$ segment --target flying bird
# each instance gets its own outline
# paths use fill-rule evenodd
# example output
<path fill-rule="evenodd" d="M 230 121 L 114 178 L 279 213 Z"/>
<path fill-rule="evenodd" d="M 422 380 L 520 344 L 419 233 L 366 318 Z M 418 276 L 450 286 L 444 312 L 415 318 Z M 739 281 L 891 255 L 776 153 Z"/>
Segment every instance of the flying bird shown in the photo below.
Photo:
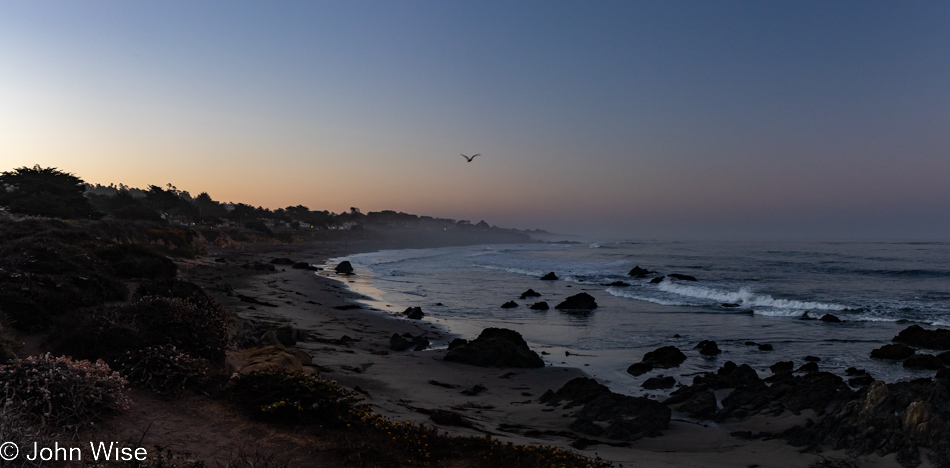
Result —
<path fill-rule="evenodd" d="M 463 154 L 461 154 L 462 157 L 466 159 L 467 162 L 472 162 L 472 161 L 475 157 L 480 156 L 480 152 L 479 154 L 475 154 L 470 157 Z"/>

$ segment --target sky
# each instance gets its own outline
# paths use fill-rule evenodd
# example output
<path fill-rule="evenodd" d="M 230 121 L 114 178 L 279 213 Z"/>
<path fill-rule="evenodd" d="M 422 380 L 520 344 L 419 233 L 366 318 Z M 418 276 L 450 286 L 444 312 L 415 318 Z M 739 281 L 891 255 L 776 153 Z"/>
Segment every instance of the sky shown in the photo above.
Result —
<path fill-rule="evenodd" d="M 90 183 L 122 183 L 135 187 L 171 184 L 194 195 L 207 191 L 214 199 L 275 208 L 303 204 L 315 210 L 389 210 L 608 239 L 762 239 L 950 241 L 950 2 L 805 1 L 237 1 L 6 1 L 0 2 L 0 171 L 37 164 L 70 172 Z M 459 153 L 483 155 L 468 164 Z"/>

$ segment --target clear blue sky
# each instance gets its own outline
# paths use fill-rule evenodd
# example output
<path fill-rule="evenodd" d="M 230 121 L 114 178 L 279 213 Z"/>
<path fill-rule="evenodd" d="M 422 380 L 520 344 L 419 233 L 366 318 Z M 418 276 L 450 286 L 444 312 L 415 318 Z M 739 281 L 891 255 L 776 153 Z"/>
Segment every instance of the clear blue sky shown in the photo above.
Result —
<path fill-rule="evenodd" d="M 765 238 L 950 240 L 950 2 L 704 1 L 611 2 L 367 1 L 330 2 L 150 1 L 0 2 L 0 170 L 36 164 L 67 170 L 93 183 L 172 184 L 193 194 L 206 190 L 216 199 L 276 208 L 299 204 L 333 211 L 390 209 L 508 226 L 626 238 Z M 467 164 L 458 153 L 484 155 Z"/>

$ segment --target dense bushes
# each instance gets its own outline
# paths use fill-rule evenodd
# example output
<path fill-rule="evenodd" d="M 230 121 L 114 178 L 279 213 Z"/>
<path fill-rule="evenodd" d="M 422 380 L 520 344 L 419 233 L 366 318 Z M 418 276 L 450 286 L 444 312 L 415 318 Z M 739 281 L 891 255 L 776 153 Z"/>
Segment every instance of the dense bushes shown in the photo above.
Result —
<path fill-rule="evenodd" d="M 174 262 L 165 256 L 156 253 L 146 245 L 132 244 L 125 245 L 111 245 L 96 251 L 96 256 L 111 266 L 116 275 L 125 278 L 167 279 L 176 277 L 177 267 Z"/>
<path fill-rule="evenodd" d="M 80 311 L 60 321 L 52 336 L 60 352 L 80 357 L 105 359 L 113 362 L 127 351 L 140 349 L 148 346 L 171 345 L 184 352 L 218 363 L 223 361 L 229 341 L 227 312 L 211 299 L 188 299 L 148 296 L 128 304 L 102 307 Z"/>
<path fill-rule="evenodd" d="M 127 409 L 130 402 L 121 391 L 127 382 L 103 362 L 75 361 L 67 357 L 53 357 L 48 353 L 43 355 L 16 360 L 0 367 L 0 382 L 4 383 L 3 387 L 4 407 L 15 407 L 45 424 L 60 427 L 79 425 L 97 420 L 105 413 Z"/>
<path fill-rule="evenodd" d="M 295 423 L 316 423 L 331 427 L 338 427 L 357 420 L 369 408 L 359 403 L 363 399 L 358 394 L 340 386 L 333 381 L 323 380 L 314 376 L 301 373 L 285 374 L 270 372 L 254 372 L 233 378 L 227 390 L 235 402 L 253 415 L 276 422 Z"/>
<path fill-rule="evenodd" d="M 209 363 L 205 359 L 196 358 L 169 345 L 161 345 L 128 352 L 118 360 L 120 373 L 132 384 L 150 389 L 159 395 L 172 398 L 178 397 L 186 389 L 202 385 L 208 378 Z"/>

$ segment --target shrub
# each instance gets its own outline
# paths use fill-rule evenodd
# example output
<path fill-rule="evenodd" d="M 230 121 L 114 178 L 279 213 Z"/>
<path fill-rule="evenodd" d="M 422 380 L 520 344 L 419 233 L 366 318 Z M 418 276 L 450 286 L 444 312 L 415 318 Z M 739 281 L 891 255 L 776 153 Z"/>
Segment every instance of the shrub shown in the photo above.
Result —
<path fill-rule="evenodd" d="M 121 391 L 127 383 L 117 372 L 113 372 L 105 362 L 76 361 L 68 357 L 54 357 L 48 354 L 19 359 L 0 367 L 0 381 L 4 382 L 4 407 L 17 407 L 25 413 L 40 419 L 43 424 L 58 427 L 72 426 L 98 420 L 105 413 L 127 409 L 131 402 Z"/>
<path fill-rule="evenodd" d="M 339 385 L 334 381 L 324 380 L 314 376 L 301 373 L 286 374 L 277 372 L 253 372 L 233 378 L 228 386 L 228 390 L 237 404 L 257 417 L 277 422 L 290 423 L 316 423 L 332 427 L 342 426 L 349 422 L 358 420 L 369 408 L 359 402 L 363 400 L 358 394 Z"/>
<path fill-rule="evenodd" d="M 126 305 L 101 307 L 77 312 L 69 319 L 61 320 L 53 336 L 61 352 L 83 357 L 104 359 L 113 362 L 126 352 L 150 346 L 171 345 L 184 352 L 218 363 L 223 361 L 230 339 L 228 328 L 229 318 L 227 312 L 211 299 L 188 299 L 148 296 Z"/>
<path fill-rule="evenodd" d="M 161 345 L 128 352 L 118 360 L 120 372 L 131 384 L 147 388 L 164 397 L 178 398 L 185 389 L 203 385 L 208 377 L 209 364 L 206 360 L 194 357 L 178 350 L 173 346 L 167 345 Z"/>
<path fill-rule="evenodd" d="M 126 244 L 124 245 L 113 245 L 98 250 L 95 255 L 111 266 L 116 275 L 125 278 L 142 278 L 153 279 L 174 278 L 177 273 L 177 267 L 173 261 L 165 256 L 157 253 L 147 246 L 138 244 Z"/>

